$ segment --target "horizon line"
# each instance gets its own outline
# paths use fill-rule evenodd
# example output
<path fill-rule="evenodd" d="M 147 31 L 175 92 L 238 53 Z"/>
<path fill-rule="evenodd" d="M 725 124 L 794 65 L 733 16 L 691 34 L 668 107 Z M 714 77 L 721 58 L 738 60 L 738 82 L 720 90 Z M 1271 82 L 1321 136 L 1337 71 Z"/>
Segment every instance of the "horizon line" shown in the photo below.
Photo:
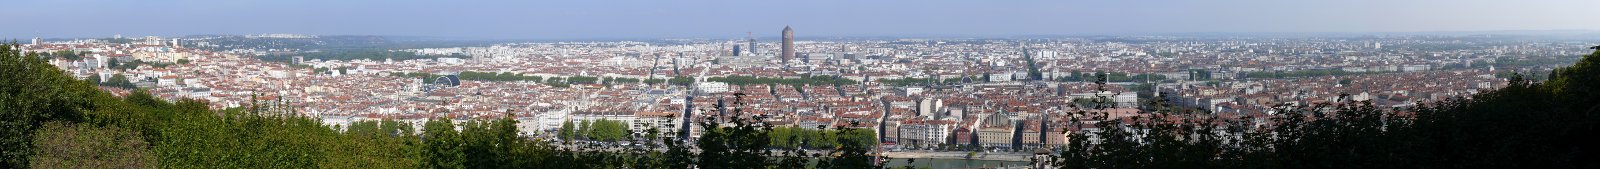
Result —
<path fill-rule="evenodd" d="M 802 38 L 844 39 L 863 38 L 869 39 L 878 38 L 1008 38 L 1031 37 L 1082 37 L 1105 36 L 1280 36 L 1360 36 L 1383 35 L 1469 35 L 1473 34 L 1484 35 L 1507 34 L 1573 33 L 1579 34 L 1588 33 L 1600 33 L 1600 29 L 1554 29 L 1536 30 L 1526 29 L 1524 30 L 1454 30 L 1432 31 L 1277 31 L 1246 32 L 1206 31 L 1182 32 L 1136 32 L 1114 33 L 1105 32 L 1097 33 L 1057 33 L 1045 34 L 1029 33 L 1007 34 L 971 34 L 937 33 L 885 34 L 872 35 L 868 34 L 796 35 L 796 38 Z M 663 37 L 623 36 L 606 37 L 600 36 L 583 38 L 567 37 L 534 38 L 528 37 L 482 37 L 460 36 L 408 35 L 354 34 L 316 34 L 294 33 L 251 33 L 231 34 L 202 33 L 198 34 L 170 35 L 143 35 L 123 36 L 124 38 L 153 36 L 160 37 L 211 36 L 236 36 L 270 34 L 285 34 L 323 36 L 368 36 L 418 38 L 452 41 L 484 41 L 517 40 L 555 41 L 568 40 L 658 40 L 681 39 L 745 39 L 745 36 L 722 36 Z M 20 39 L 42 38 L 47 40 L 80 39 L 102 39 L 117 36 L 115 35 L 103 36 L 57 37 L 25 37 Z M 779 39 L 775 36 L 755 36 L 755 39 Z M 4 37 L 4 39 L 18 39 L 15 37 Z"/>

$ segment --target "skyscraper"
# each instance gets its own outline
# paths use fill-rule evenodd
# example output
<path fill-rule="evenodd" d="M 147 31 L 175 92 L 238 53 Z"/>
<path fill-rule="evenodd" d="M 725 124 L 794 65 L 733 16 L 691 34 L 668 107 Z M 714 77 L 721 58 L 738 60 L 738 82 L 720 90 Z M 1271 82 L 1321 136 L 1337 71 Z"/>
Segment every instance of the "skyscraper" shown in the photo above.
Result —
<path fill-rule="evenodd" d="M 782 37 L 781 58 L 783 63 L 788 63 L 789 60 L 794 59 L 795 55 L 793 40 L 794 38 L 794 33 L 792 29 L 787 25 L 782 32 Z"/>
<path fill-rule="evenodd" d="M 36 46 L 38 45 L 42 45 L 43 41 L 42 38 L 36 37 L 32 39 L 31 44 Z"/>
<path fill-rule="evenodd" d="M 747 32 L 748 45 L 746 46 L 746 50 L 750 52 L 747 53 L 752 53 L 749 55 L 753 56 L 756 55 L 757 51 L 757 46 L 756 41 L 753 37 L 753 33 Z"/>
<path fill-rule="evenodd" d="M 733 56 L 740 56 L 741 50 L 740 45 L 735 44 L 734 46 L 733 44 L 732 55 Z"/>

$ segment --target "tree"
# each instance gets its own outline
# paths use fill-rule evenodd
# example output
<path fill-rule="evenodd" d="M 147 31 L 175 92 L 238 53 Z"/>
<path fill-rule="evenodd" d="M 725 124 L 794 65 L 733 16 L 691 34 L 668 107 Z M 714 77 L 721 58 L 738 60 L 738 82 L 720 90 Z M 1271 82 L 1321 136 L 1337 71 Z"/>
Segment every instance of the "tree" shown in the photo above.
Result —
<path fill-rule="evenodd" d="M 628 137 L 629 131 L 628 126 L 620 121 L 601 119 L 589 124 L 591 129 L 587 129 L 588 133 L 584 134 L 592 140 L 612 142 L 610 141 L 620 141 Z"/>
<path fill-rule="evenodd" d="M 1094 122 L 1095 132 L 1081 131 L 1069 133 L 1070 140 L 1097 140 L 1072 142 L 1053 160 L 1063 168 L 1164 168 L 1187 167 L 1212 168 L 1579 168 L 1600 167 L 1600 162 L 1585 159 L 1598 157 L 1595 134 L 1600 122 L 1600 88 L 1600 51 L 1585 56 L 1571 67 L 1556 69 L 1549 74 L 1549 80 L 1543 83 L 1534 82 L 1520 76 L 1512 76 L 1505 88 L 1456 99 L 1402 109 L 1376 107 L 1372 103 L 1351 101 L 1297 106 L 1276 106 L 1273 114 L 1257 119 L 1247 116 L 1239 119 L 1219 118 L 1203 111 L 1175 107 L 1159 101 L 1152 104 L 1147 116 L 1135 116 L 1128 119 L 1109 119 L 1102 113 L 1076 111 L 1070 123 Z"/>
<path fill-rule="evenodd" d="M 54 122 L 45 124 L 35 135 L 33 142 L 33 155 L 29 160 L 30 166 L 38 168 L 155 168 L 159 165 L 156 156 L 148 150 L 149 144 L 142 138 L 138 132 L 114 127 L 98 127 L 65 123 Z"/>
<path fill-rule="evenodd" d="M 456 132 L 455 127 L 449 118 L 439 118 L 428 121 L 424 127 L 424 136 L 422 137 L 425 148 L 424 158 L 426 159 L 423 167 L 432 168 L 465 168 L 466 155 L 461 145 L 462 141 L 460 133 Z"/>
<path fill-rule="evenodd" d="M 1026 49 L 1026 47 L 1024 47 L 1023 53 L 1026 64 L 1028 81 L 1044 79 L 1042 73 L 1037 65 L 1035 59 L 1031 55 Z"/>
<path fill-rule="evenodd" d="M 100 85 L 101 83 L 101 79 L 100 81 L 101 76 L 98 75 L 100 74 L 92 74 L 84 80 L 88 81 L 88 83 L 96 85 Z"/>
<path fill-rule="evenodd" d="M 569 141 L 575 138 L 576 132 L 574 128 L 575 127 L 572 121 L 568 120 L 563 122 L 559 132 L 559 138 L 564 141 Z"/>
<path fill-rule="evenodd" d="M 58 58 L 60 58 L 70 60 L 79 60 L 83 59 L 80 53 L 81 52 L 77 52 L 69 50 L 60 50 L 51 53 L 51 56 Z M 84 52 L 82 53 L 86 53 L 88 52 Z"/>
<path fill-rule="evenodd" d="M 576 138 L 589 139 L 593 136 L 588 135 L 590 134 L 593 127 L 592 123 L 589 122 L 591 121 L 585 120 L 581 120 L 578 124 L 578 129 L 575 136 Z"/>
<path fill-rule="evenodd" d="M 676 76 L 666 81 L 669 83 L 674 85 L 687 86 L 694 82 L 694 77 L 684 76 Z"/>
<path fill-rule="evenodd" d="M 0 83 L 0 111 L 0 138 L 0 168 L 27 168 L 28 155 L 33 151 L 31 142 L 36 129 L 48 122 L 55 121 L 77 122 L 83 120 L 85 111 L 91 110 L 93 106 L 88 98 L 104 98 L 93 95 L 96 91 L 91 84 L 76 80 L 63 74 L 62 71 L 40 59 L 36 54 L 23 55 L 13 48 L 14 44 L 0 45 L 0 79 L 6 79 L 7 83 Z"/>
<path fill-rule="evenodd" d="M 138 87 L 134 84 L 125 76 L 121 74 L 115 74 L 105 82 L 100 84 L 100 85 L 104 86 L 121 88 L 126 89 L 133 89 Z"/>
<path fill-rule="evenodd" d="M 868 130 L 843 127 L 835 129 L 840 131 L 835 139 L 838 144 L 834 152 L 837 156 L 828 160 L 829 167 L 838 168 L 872 168 L 875 166 L 884 166 L 879 163 L 874 163 L 869 153 L 875 145 L 875 135 Z"/>

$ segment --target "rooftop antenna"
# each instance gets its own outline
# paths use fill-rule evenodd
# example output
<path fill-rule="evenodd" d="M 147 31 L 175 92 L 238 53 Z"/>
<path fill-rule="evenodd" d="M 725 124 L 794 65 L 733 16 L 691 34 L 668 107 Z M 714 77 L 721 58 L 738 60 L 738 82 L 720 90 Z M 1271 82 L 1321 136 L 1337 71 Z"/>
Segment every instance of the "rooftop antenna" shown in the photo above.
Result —
<path fill-rule="evenodd" d="M 747 50 L 749 54 L 750 52 L 750 56 L 755 56 L 756 52 L 756 45 L 755 40 L 753 37 L 753 33 L 751 32 L 747 32 L 747 41 L 746 52 Z"/>

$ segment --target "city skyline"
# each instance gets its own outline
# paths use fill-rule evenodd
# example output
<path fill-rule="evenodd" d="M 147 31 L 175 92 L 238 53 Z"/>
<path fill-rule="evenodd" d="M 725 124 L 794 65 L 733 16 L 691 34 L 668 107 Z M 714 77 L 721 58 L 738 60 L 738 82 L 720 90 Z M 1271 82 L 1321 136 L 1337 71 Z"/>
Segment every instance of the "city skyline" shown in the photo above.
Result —
<path fill-rule="evenodd" d="M 1000 3 L 976 2 L 938 2 L 908 3 L 901 1 L 836 3 L 832 2 L 505 2 L 436 3 L 414 1 L 352 1 L 330 2 L 302 1 L 240 1 L 218 2 L 158 1 L 123 2 L 91 0 L 47 1 L 24 0 L 0 12 L 10 17 L 0 20 L 34 26 L 0 28 L 6 37 L 19 38 L 39 37 L 66 38 L 106 37 L 118 34 L 133 36 L 176 36 L 181 35 L 290 33 L 320 35 L 359 35 L 414 36 L 478 39 L 737 38 L 744 32 L 767 32 L 775 24 L 807 27 L 805 37 L 912 36 L 974 36 L 1145 34 L 1224 32 L 1428 32 L 1534 30 L 1600 30 L 1600 23 L 1572 22 L 1585 19 L 1576 12 L 1600 2 L 1553 0 L 1527 1 L 1416 1 L 1397 2 L 1353 1 L 1270 2 L 1241 0 L 1194 2 L 1174 1 L 1106 2 L 1011 1 Z M 767 33 L 755 37 L 772 38 L 780 35 Z"/>
<path fill-rule="evenodd" d="M 1600 168 L 1600 147 L 1584 144 L 1600 141 L 1600 83 L 1600 25 L 1581 15 L 1600 0 L 1454 1 L 1307 0 L 979 1 L 572 1 L 480 1 L 146 0 L 17 0 L 0 7 L 0 40 L 12 40 L 0 48 L 0 99 L 0 168 L 881 168 L 1546 168 Z"/>

